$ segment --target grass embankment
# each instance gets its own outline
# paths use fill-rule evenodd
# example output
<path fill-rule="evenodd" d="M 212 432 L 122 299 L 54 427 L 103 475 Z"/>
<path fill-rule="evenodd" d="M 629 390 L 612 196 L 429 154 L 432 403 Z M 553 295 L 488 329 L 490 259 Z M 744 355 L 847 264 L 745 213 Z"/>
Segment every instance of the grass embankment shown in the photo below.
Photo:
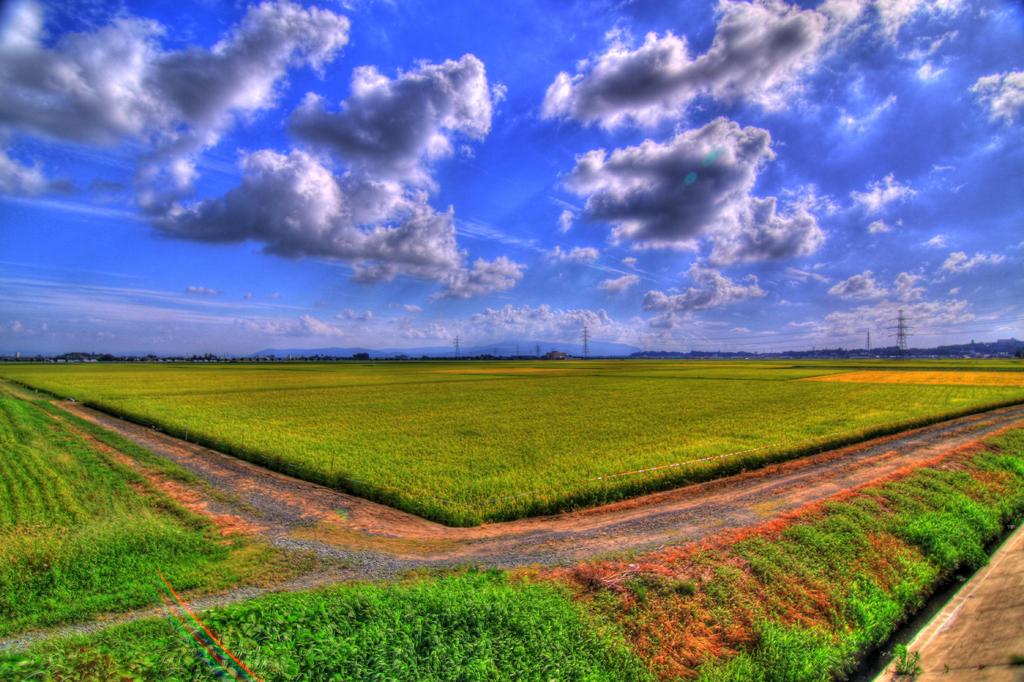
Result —
<path fill-rule="evenodd" d="M 595 361 L 587 362 L 443 362 L 395 364 L 176 365 L 0 366 L 1 375 L 79 401 L 296 476 L 337 488 L 451 525 L 473 525 L 589 506 L 709 478 L 998 405 L 1024 401 L 1024 376 L 1013 363 L 847 363 Z M 880 365 L 894 372 L 928 369 L 946 383 L 919 385 L 799 380 Z"/>
<path fill-rule="evenodd" d="M 898 624 L 919 608 L 936 587 L 959 570 L 972 571 L 987 561 L 985 546 L 1024 512 L 1024 430 L 989 440 L 991 450 L 962 458 L 939 468 L 923 468 L 896 480 L 851 493 L 813 510 L 742 533 L 694 546 L 674 548 L 625 560 L 586 564 L 556 575 L 576 585 L 580 598 L 623 628 L 636 652 L 662 680 L 696 676 L 705 682 L 775 680 L 808 681 L 841 678 L 853 668 L 862 653 L 886 641 Z"/>
<path fill-rule="evenodd" d="M 0 635 L 84 618 L 101 612 L 122 610 L 158 603 L 153 581 L 157 567 L 180 589 L 218 589 L 268 570 L 274 565 L 272 551 L 237 540 L 223 540 L 208 521 L 180 507 L 149 484 L 147 480 L 113 458 L 111 450 L 99 446 L 83 431 L 49 413 L 45 405 L 28 402 L 0 390 Z M 124 456 L 144 456 L 133 444 L 118 442 L 116 436 L 104 435 L 108 447 L 117 445 Z M 184 473 L 168 471 L 172 465 L 164 464 L 164 471 L 187 479 Z"/>
<path fill-rule="evenodd" d="M 496 572 L 439 578 L 392 586 L 356 585 L 264 598 L 202 614 L 214 633 L 257 674 L 268 680 L 623 680 L 699 678 L 705 682 L 776 680 L 807 682 L 842 678 L 864 651 L 885 641 L 900 621 L 909 616 L 945 578 L 986 561 L 985 546 L 1024 511 L 1024 431 L 990 440 L 986 452 L 960 454 L 938 467 L 902 473 L 889 482 L 844 495 L 836 501 L 739 533 L 732 533 L 707 542 L 622 559 L 585 563 L 571 569 L 529 571 L 515 579 Z M 95 635 L 39 644 L 24 656 L 0 661 L 0 677 L 99 680 L 123 675 L 146 679 L 212 679 L 213 672 L 169 619 L 120 626 Z"/>

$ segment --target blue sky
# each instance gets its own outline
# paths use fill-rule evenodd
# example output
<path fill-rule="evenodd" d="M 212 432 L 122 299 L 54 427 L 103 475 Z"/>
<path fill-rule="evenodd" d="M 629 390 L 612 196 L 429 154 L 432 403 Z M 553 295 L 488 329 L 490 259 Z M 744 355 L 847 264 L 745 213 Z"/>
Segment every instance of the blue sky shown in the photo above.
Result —
<path fill-rule="evenodd" d="M 0 351 L 249 352 L 268 347 L 444 347 L 458 334 L 469 345 L 509 340 L 577 341 L 585 324 L 595 338 L 653 349 L 767 350 L 863 344 L 867 333 L 881 346 L 899 308 L 911 318 L 913 346 L 1024 335 L 1024 14 L 1019 3 L 954 0 L 852 0 L 695 3 L 626 2 L 396 3 L 5 2 L 0 20 L 0 254 Z"/>

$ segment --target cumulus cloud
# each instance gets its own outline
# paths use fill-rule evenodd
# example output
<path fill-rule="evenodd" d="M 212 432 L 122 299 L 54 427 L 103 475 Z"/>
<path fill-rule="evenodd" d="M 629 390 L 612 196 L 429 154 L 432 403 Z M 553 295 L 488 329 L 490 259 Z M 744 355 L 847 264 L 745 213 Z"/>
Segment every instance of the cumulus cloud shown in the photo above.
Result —
<path fill-rule="evenodd" d="M 947 244 L 946 240 L 946 236 L 942 234 L 937 234 L 929 239 L 922 243 L 926 246 L 932 248 L 944 248 Z"/>
<path fill-rule="evenodd" d="M 764 296 L 765 292 L 758 286 L 756 278 L 752 276 L 748 277 L 750 284 L 740 284 L 729 278 L 716 269 L 694 264 L 686 271 L 693 285 L 680 293 L 666 293 L 656 290 L 648 291 L 644 298 L 643 310 L 671 315 L 675 314 L 721 307 L 750 299 Z"/>
<path fill-rule="evenodd" d="M 820 322 L 813 323 L 810 327 L 811 332 L 833 339 L 851 336 L 858 338 L 862 336 L 865 330 L 883 330 L 893 326 L 900 310 L 912 323 L 914 331 L 921 333 L 947 330 L 951 326 L 971 321 L 976 318 L 968 309 L 968 302 L 964 300 L 950 299 L 948 300 L 907 302 L 903 301 L 885 300 L 876 303 L 857 306 L 851 310 L 837 311 L 830 313 Z"/>
<path fill-rule="evenodd" d="M 592 332 L 612 329 L 616 326 L 605 310 L 573 309 L 557 309 L 547 305 L 534 306 L 526 305 L 518 306 L 506 305 L 500 308 L 487 308 L 469 318 L 469 324 L 474 334 L 486 338 L 503 338 L 508 336 L 529 337 L 558 340 L 577 340 L 583 327 L 587 326 Z"/>
<path fill-rule="evenodd" d="M 337 314 L 335 318 L 342 320 L 356 322 L 367 322 L 374 319 L 374 315 L 371 310 L 357 311 L 346 308 L 342 312 Z"/>
<path fill-rule="evenodd" d="M 875 220 L 868 225 L 868 231 L 870 234 L 889 233 L 894 228 L 883 220 Z"/>
<path fill-rule="evenodd" d="M 36 166 L 25 166 L 10 158 L 4 151 L 0 149 L 0 194 L 11 196 L 33 196 L 42 192 L 47 188 L 48 183 L 40 169 Z"/>
<path fill-rule="evenodd" d="M 662 144 L 647 140 L 637 146 L 615 149 L 610 155 L 602 148 L 579 156 L 565 183 L 569 190 L 586 198 L 585 210 L 589 218 L 613 223 L 615 239 L 629 239 L 649 248 L 695 248 L 700 236 L 710 235 L 714 244 L 712 259 L 717 264 L 772 258 L 782 258 L 813 253 L 825 238 L 813 215 L 801 206 L 788 213 L 778 213 L 774 196 L 762 199 L 749 196 L 762 164 L 774 158 L 769 133 L 764 129 L 740 126 L 735 122 L 720 117 L 701 128 L 682 132 Z"/>
<path fill-rule="evenodd" d="M 893 286 L 893 295 L 897 300 L 907 302 L 922 298 L 925 292 L 925 288 L 916 286 L 916 284 L 924 279 L 924 277 L 905 272 L 901 272 L 894 281 Z"/>
<path fill-rule="evenodd" d="M 567 251 L 562 250 L 561 247 L 556 245 L 551 251 L 547 252 L 546 257 L 550 260 L 556 262 L 565 262 L 577 264 L 585 264 L 595 262 L 600 256 L 599 251 L 593 247 L 575 247 Z"/>
<path fill-rule="evenodd" d="M 616 278 L 611 278 L 603 280 L 599 285 L 602 290 L 614 295 L 620 295 L 626 293 L 638 284 L 640 280 L 639 276 L 631 274 L 627 274 Z"/>
<path fill-rule="evenodd" d="M 317 256 L 352 262 L 356 279 L 369 282 L 387 280 L 401 274 L 442 282 L 460 298 L 468 292 L 481 293 L 505 289 L 519 279 L 519 266 L 503 258 L 493 262 L 478 260 L 469 271 L 464 266 L 465 254 L 457 249 L 453 211 L 437 212 L 425 203 L 422 193 L 410 193 L 399 183 L 349 174 L 337 177 L 319 160 L 298 149 L 286 155 L 269 150 L 261 150 L 241 157 L 242 179 L 240 185 L 218 198 L 204 200 L 179 208 L 155 220 L 156 226 L 169 237 L 219 243 L 253 240 L 263 243 L 265 252 L 286 257 Z"/>
<path fill-rule="evenodd" d="M 547 90 L 541 111 L 545 118 L 572 118 L 585 123 L 597 122 L 608 129 L 627 122 L 646 125 L 680 117 L 689 103 L 699 95 L 709 95 L 723 101 L 745 100 L 755 102 L 769 109 L 779 108 L 798 86 L 800 76 L 814 67 L 825 37 L 827 19 L 823 14 L 774 0 L 739 2 L 725 0 L 719 4 L 715 37 L 707 52 L 691 58 L 686 39 L 669 32 L 662 36 L 650 32 L 636 49 L 623 42 L 621 33 L 614 33 L 604 53 L 580 63 L 576 75 L 561 71 Z"/>
<path fill-rule="evenodd" d="M 235 324 L 247 333 L 271 336 L 309 337 L 334 338 L 347 336 L 347 332 L 342 328 L 309 315 L 303 315 L 296 318 L 245 318 L 236 320 Z"/>
<path fill-rule="evenodd" d="M 751 197 L 746 206 L 737 207 L 735 225 L 729 226 L 712 235 L 713 247 L 709 259 L 715 265 L 726 265 L 742 261 L 777 260 L 810 255 L 816 251 L 824 241 L 825 237 L 814 216 L 803 207 L 798 206 L 785 215 L 776 212 L 776 197 L 761 199 Z"/>
<path fill-rule="evenodd" d="M 503 256 L 491 261 L 480 259 L 475 260 L 471 268 L 460 268 L 449 273 L 444 290 L 438 294 L 438 298 L 451 298 L 462 299 L 507 290 L 515 286 L 522 277 L 523 266 Z"/>
<path fill-rule="evenodd" d="M 869 270 L 860 274 L 854 275 L 847 279 L 839 282 L 830 288 L 828 292 L 830 295 L 855 299 L 866 299 L 881 298 L 887 295 L 888 291 L 874 280 L 873 273 Z"/>
<path fill-rule="evenodd" d="M 918 193 L 908 185 L 899 183 L 891 172 L 881 180 L 868 184 L 866 191 L 862 192 L 855 191 L 851 192 L 851 198 L 868 213 L 876 213 L 888 204 L 907 199 Z"/>
<path fill-rule="evenodd" d="M 403 304 L 402 307 L 405 312 L 409 314 L 417 314 L 423 311 L 420 306 L 413 304 Z"/>
<path fill-rule="evenodd" d="M 1004 262 L 1005 258 L 1002 254 L 994 254 L 975 253 L 974 256 L 968 256 L 966 252 L 951 252 L 942 265 L 940 270 L 955 274 L 968 272 L 979 266 L 994 265 Z"/>
<path fill-rule="evenodd" d="M 574 213 L 570 210 L 566 209 L 561 212 L 558 219 L 559 231 L 564 234 L 570 231 L 574 222 Z"/>
<path fill-rule="evenodd" d="M 348 42 L 349 20 L 332 12 L 281 0 L 250 6 L 241 22 L 209 49 L 194 47 L 169 52 L 159 45 L 166 28 L 156 21 L 122 16 L 95 30 L 66 34 L 51 45 L 45 38 L 40 7 L 30 2 L 15 4 L 14 15 L 0 38 L 0 78 L 5 84 L 4 98 L 0 98 L 0 128 L 29 133 L 48 138 L 92 144 L 111 144 L 132 138 L 150 146 L 151 152 L 140 177 L 151 186 L 151 192 L 140 197 L 144 204 L 161 201 L 160 192 L 152 188 L 166 180 L 179 192 L 189 184 L 194 173 L 190 155 L 216 142 L 235 117 L 274 106 L 276 87 L 291 67 L 306 65 L 320 69 Z"/>
<path fill-rule="evenodd" d="M 448 60 L 440 64 L 424 63 L 392 80 L 371 66 L 356 68 L 351 85 L 352 96 L 335 112 L 326 110 L 322 98 L 310 92 L 291 118 L 290 127 L 296 135 L 309 143 L 330 149 L 356 170 L 365 171 L 377 177 L 407 180 L 422 184 L 430 184 L 429 176 L 421 166 L 422 161 L 450 155 L 452 151 L 452 136 L 456 134 L 477 140 L 486 136 L 491 127 L 492 97 L 483 63 L 470 53 L 457 60 Z"/>
<path fill-rule="evenodd" d="M 924 82 L 930 82 L 939 78 L 942 74 L 946 72 L 946 69 L 941 67 L 936 67 L 930 62 L 926 62 L 918 68 L 916 74 L 919 79 Z"/>
<path fill-rule="evenodd" d="M 185 292 L 186 294 L 198 296 L 215 296 L 219 294 L 219 290 L 207 287 L 194 285 L 186 287 Z"/>
<path fill-rule="evenodd" d="M 1024 108 L 1024 71 L 1014 71 L 989 75 L 979 78 L 970 89 L 975 95 L 978 101 L 989 108 L 990 119 L 994 121 L 1000 120 L 1008 124 L 1013 122 Z"/>
<path fill-rule="evenodd" d="M 891 296 L 898 301 L 907 302 L 919 299 L 923 296 L 925 289 L 916 285 L 925 278 L 921 276 L 905 272 L 899 273 L 893 282 L 891 290 L 876 281 L 872 272 L 868 270 L 840 282 L 829 289 L 828 294 L 848 299 L 879 299 Z"/>
<path fill-rule="evenodd" d="M 915 18 L 923 16 L 936 17 L 942 15 L 951 16 L 959 12 L 963 5 L 963 0 L 826 0 L 817 9 L 829 17 L 831 37 L 840 40 L 870 32 L 889 42 L 898 43 L 901 28 Z M 933 41 L 927 55 L 935 51 L 944 42 L 956 34 L 952 32 Z M 907 56 L 920 59 L 919 50 Z"/>

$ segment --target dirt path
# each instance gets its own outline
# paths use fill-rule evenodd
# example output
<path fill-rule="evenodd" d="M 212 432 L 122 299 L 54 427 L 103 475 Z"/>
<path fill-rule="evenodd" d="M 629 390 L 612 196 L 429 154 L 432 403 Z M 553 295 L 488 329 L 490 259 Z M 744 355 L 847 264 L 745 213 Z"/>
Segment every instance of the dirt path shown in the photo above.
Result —
<path fill-rule="evenodd" d="M 271 592 L 300 590 L 349 580 L 390 578 L 412 569 L 472 564 L 505 568 L 535 564 L 556 565 L 625 550 L 646 550 L 691 542 L 722 531 L 756 524 L 859 486 L 972 449 L 983 438 L 1011 428 L 1024 428 L 1024 404 L 969 416 L 727 478 L 577 512 L 466 528 L 448 527 L 360 498 L 271 471 L 250 463 L 75 404 L 56 403 L 65 410 L 108 429 L 192 471 L 223 494 L 210 495 L 195 488 L 183 492 L 165 484 L 151 471 L 151 480 L 169 494 L 187 496 L 182 503 L 215 519 L 231 516 L 233 528 L 244 528 L 283 549 L 312 550 L 324 558 L 344 560 L 345 569 L 316 572 L 268 589 L 244 587 L 188 600 L 197 609 L 222 606 Z M 22 649 L 42 639 L 90 632 L 115 624 L 161 615 L 158 610 L 145 609 L 46 630 L 24 633 L 0 640 L 0 651 Z"/>
<path fill-rule="evenodd" d="M 582 511 L 465 528 L 449 527 L 316 484 L 302 481 L 79 405 L 61 403 L 64 409 L 116 432 L 194 472 L 220 490 L 229 491 L 241 502 L 236 509 L 227 509 L 224 502 L 209 501 L 213 513 L 240 515 L 280 546 L 302 547 L 347 560 L 372 579 L 410 568 L 471 563 L 498 567 L 565 563 L 604 553 L 687 543 L 719 531 L 754 524 L 911 467 L 942 458 L 1002 429 L 1024 426 L 1024 404 L 965 417 L 731 477 Z"/>

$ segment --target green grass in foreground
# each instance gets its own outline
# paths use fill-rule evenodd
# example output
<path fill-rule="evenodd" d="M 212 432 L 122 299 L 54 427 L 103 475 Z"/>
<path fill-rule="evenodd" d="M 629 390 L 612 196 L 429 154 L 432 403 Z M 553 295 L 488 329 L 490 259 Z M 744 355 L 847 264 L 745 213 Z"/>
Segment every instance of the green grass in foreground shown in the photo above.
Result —
<path fill-rule="evenodd" d="M 386 680 L 417 682 L 469 680 L 576 680 L 620 682 L 648 679 L 647 672 L 614 631 L 591 620 L 570 601 L 565 591 L 543 584 L 511 584 L 503 574 L 491 571 L 394 586 L 351 585 L 298 594 L 271 596 L 203 613 L 203 620 L 229 649 L 264 680 Z M 99 634 L 36 647 L 29 659 L 0 659 L 0 679 L 108 680 L 113 679 L 193 680 L 214 679 L 213 673 L 170 620 L 153 620 L 111 628 Z"/>
<path fill-rule="evenodd" d="M 1 366 L 0 375 L 119 414 L 306 479 L 332 486 L 449 524 L 469 525 L 587 506 L 733 472 L 743 468 L 947 417 L 1024 399 L 1024 386 L 921 385 L 809 382 L 798 379 L 870 367 L 893 369 L 981 370 L 1019 378 L 1019 363 L 848 363 L 595 361 L 587 362 L 445 362 L 376 364 L 192 365 Z M 677 463 L 682 465 L 636 476 L 614 474 Z"/>
<path fill-rule="evenodd" d="M 222 540 L 207 521 L 183 509 L 151 487 L 145 480 L 120 464 L 40 406 L 0 391 L 0 635 L 84 618 L 105 611 L 117 611 L 157 603 L 154 568 L 159 568 L 180 589 L 215 589 L 232 584 L 270 557 L 262 549 Z"/>

